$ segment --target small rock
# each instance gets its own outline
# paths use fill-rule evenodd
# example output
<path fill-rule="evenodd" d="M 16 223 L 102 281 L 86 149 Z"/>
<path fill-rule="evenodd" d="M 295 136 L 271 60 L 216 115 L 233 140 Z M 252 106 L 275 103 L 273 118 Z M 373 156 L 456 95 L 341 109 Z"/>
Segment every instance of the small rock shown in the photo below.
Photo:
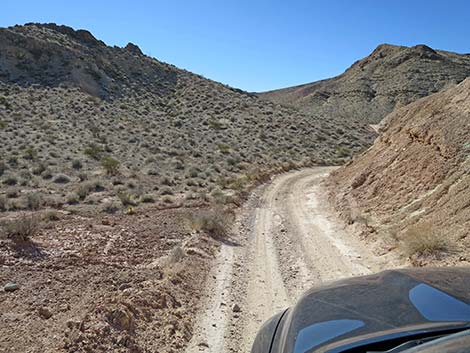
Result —
<path fill-rule="evenodd" d="M 41 317 L 45 319 L 49 319 L 53 315 L 51 311 L 46 307 L 41 307 L 40 309 L 39 307 L 38 313 Z"/>
<path fill-rule="evenodd" d="M 128 283 L 124 283 L 120 285 L 118 289 L 122 291 L 126 289 L 131 288 L 131 285 Z"/>
<path fill-rule="evenodd" d="M 69 310 L 70 310 L 70 305 L 68 304 L 63 304 L 61 305 L 60 305 L 59 309 L 61 312 L 65 312 Z"/>
<path fill-rule="evenodd" d="M 232 307 L 232 311 L 236 313 L 241 312 L 241 309 L 239 305 L 238 304 L 234 304 Z"/>
<path fill-rule="evenodd" d="M 11 292 L 15 291 L 19 289 L 19 285 L 15 283 L 11 282 L 7 283 L 4 287 L 4 290 L 7 292 Z"/>

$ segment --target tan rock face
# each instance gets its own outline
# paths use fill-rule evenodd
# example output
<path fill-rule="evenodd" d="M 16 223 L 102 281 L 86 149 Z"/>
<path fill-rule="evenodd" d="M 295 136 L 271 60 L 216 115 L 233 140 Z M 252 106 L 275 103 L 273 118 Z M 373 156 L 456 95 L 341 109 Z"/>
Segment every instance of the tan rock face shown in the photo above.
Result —
<path fill-rule="evenodd" d="M 456 251 L 451 257 L 457 259 L 459 252 L 468 252 L 470 221 L 470 78 L 458 85 L 415 102 L 394 112 L 387 117 L 382 128 L 382 133 L 370 149 L 351 163 L 333 173 L 329 181 L 332 199 L 345 218 L 353 222 L 360 217 L 368 218 L 370 222 L 376 225 L 378 234 L 392 230 L 398 238 L 413 224 L 430 223 L 434 232 L 449 240 Z"/>

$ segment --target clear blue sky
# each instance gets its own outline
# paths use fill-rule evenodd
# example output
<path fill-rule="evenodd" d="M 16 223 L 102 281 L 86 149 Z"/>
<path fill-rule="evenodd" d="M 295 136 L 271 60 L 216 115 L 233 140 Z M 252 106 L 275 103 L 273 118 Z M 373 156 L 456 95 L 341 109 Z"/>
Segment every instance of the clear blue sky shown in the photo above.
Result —
<path fill-rule="evenodd" d="M 333 76 L 341 73 L 356 60 L 369 54 L 378 44 L 385 43 L 405 45 L 426 44 L 434 48 L 466 53 L 470 52 L 470 1 L 462 0 L 348 0 L 286 0 L 282 1 L 244 0 L 211 1 L 207 0 L 180 1 L 120 0 L 1 0 L 0 27 L 29 22 L 52 22 L 90 30 L 95 36 L 110 45 L 122 46 L 130 42 L 137 44 L 148 55 L 224 83 L 250 91 L 261 91 L 299 84 Z"/>

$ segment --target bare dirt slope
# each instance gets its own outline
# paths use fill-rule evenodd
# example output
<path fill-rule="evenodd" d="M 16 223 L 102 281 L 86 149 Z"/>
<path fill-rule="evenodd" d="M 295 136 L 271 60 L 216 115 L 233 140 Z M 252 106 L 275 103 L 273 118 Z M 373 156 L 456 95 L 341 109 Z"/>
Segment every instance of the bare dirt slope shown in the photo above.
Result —
<path fill-rule="evenodd" d="M 383 268 L 387 259 L 375 256 L 351 235 L 346 235 L 328 208 L 321 183 L 333 168 L 317 168 L 288 173 L 277 177 L 269 184 L 257 190 L 244 207 L 237 224 L 236 234 L 241 234 L 223 247 L 208 283 L 209 298 L 199 320 L 200 324 L 187 352 L 231 352 L 248 353 L 256 333 L 265 320 L 291 304 L 308 288 L 329 281 L 349 276 L 366 274 Z"/>
<path fill-rule="evenodd" d="M 148 352 L 171 353 L 181 352 L 192 336 L 194 317 L 204 293 L 203 285 L 218 244 L 206 234 L 192 232 L 187 221 L 189 216 L 199 211 L 195 209 L 159 210 L 149 209 L 133 215 L 87 217 L 59 214 L 59 219 L 47 222 L 27 243 L 15 244 L 0 237 L 0 353 L 103 352 Z M 2 288 L 11 281 L 19 287 L 14 291 L 7 291 Z"/>
<path fill-rule="evenodd" d="M 459 83 L 470 75 L 470 55 L 432 49 L 424 45 L 408 47 L 384 44 L 379 46 L 368 56 L 356 62 L 342 74 L 336 77 L 303 85 L 263 93 L 259 95 L 275 102 L 294 106 L 305 112 L 347 122 L 361 122 L 365 124 L 376 124 L 389 113 L 395 109 L 438 91 L 453 83 Z"/>
<path fill-rule="evenodd" d="M 329 180 L 331 199 L 348 223 L 361 223 L 365 225 L 365 233 L 390 242 L 391 248 L 403 249 L 415 264 L 422 265 L 429 262 L 447 264 L 469 264 L 470 258 L 470 78 L 461 84 L 417 101 L 390 114 L 383 123 L 382 132 L 373 147 L 352 162 L 334 172 Z M 418 255 L 433 255 L 425 259 Z"/>

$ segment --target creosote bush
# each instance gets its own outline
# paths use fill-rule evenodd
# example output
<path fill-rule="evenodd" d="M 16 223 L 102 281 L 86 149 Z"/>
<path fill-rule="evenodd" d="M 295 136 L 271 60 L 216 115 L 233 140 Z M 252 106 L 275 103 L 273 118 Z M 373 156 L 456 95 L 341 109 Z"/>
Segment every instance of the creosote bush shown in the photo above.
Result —
<path fill-rule="evenodd" d="M 84 154 L 92 159 L 97 160 L 99 160 L 103 151 L 103 149 L 99 146 L 95 144 L 90 144 L 89 146 L 85 148 L 84 153 Z"/>
<path fill-rule="evenodd" d="M 124 192 L 119 192 L 118 195 L 117 195 L 123 206 L 137 206 L 138 203 L 136 201 L 132 196 L 130 193 Z"/>
<path fill-rule="evenodd" d="M 120 162 L 117 160 L 111 157 L 107 156 L 108 157 L 105 157 L 101 160 L 101 164 L 107 175 L 113 175 L 117 174 L 118 170 L 119 170 Z"/>

